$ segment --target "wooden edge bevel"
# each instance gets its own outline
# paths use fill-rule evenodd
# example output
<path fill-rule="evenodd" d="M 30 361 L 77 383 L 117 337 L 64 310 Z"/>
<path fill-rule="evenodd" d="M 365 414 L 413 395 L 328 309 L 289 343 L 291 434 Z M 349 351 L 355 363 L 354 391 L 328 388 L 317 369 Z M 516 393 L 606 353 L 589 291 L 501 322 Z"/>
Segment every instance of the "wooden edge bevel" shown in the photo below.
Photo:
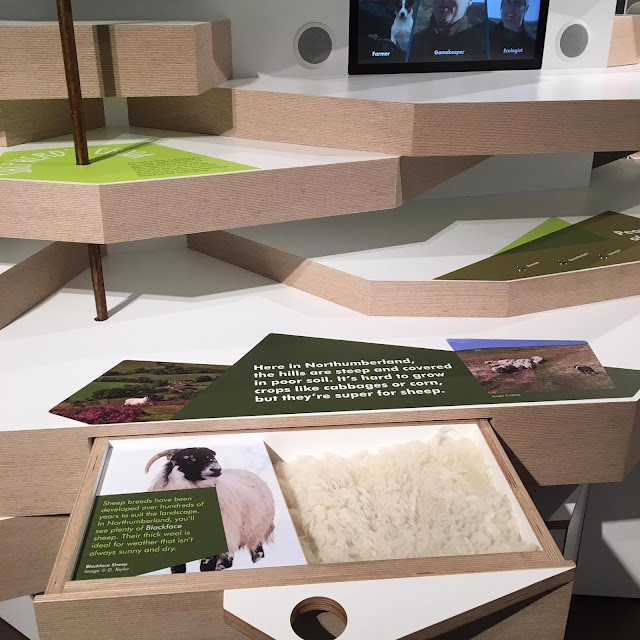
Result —
<path fill-rule="evenodd" d="M 640 62 L 640 15 L 617 15 L 614 20 L 611 45 L 608 66 L 611 67 L 636 64 Z"/>
<path fill-rule="evenodd" d="M 188 248 L 309 293 L 364 314 L 369 314 L 370 296 L 370 283 L 364 279 L 344 273 L 294 255 L 239 236 L 230 232 L 219 231 L 187 235 Z"/>
<path fill-rule="evenodd" d="M 0 557 L 0 602 L 41 592 L 45 590 L 68 520 L 68 516 L 55 516 L 16 517 L 0 520 L 0 538 L 2 546 Z"/>
<path fill-rule="evenodd" d="M 243 88 L 212 88 L 197 97 L 135 98 L 129 100 L 130 123 L 136 126 L 253 139 L 393 154 L 401 156 L 468 156 L 625 150 L 640 146 L 640 122 L 636 122 L 637 101 L 632 99 L 540 100 L 519 101 L 402 103 L 358 98 L 281 93 Z M 496 128 L 495 122 L 500 122 L 504 126 Z"/>
<path fill-rule="evenodd" d="M 562 565 L 565 561 L 543 520 L 538 512 L 515 469 L 505 452 L 488 420 L 484 419 L 478 419 L 478 426 L 523 511 L 535 534 L 544 552 L 551 562 L 557 562 Z M 572 562 L 568 566 L 574 566 Z"/>
<path fill-rule="evenodd" d="M 107 456 L 109 443 L 108 438 L 99 438 L 95 442 L 90 455 L 89 462 L 66 529 L 45 593 L 62 593 L 65 583 L 70 577 L 83 539 L 86 526 L 91 514 L 91 509 Z"/>

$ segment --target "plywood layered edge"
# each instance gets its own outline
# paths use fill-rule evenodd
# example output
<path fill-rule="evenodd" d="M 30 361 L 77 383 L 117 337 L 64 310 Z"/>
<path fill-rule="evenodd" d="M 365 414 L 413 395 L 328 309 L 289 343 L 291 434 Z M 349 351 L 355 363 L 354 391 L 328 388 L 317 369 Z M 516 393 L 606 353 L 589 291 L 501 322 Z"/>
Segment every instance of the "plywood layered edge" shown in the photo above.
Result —
<path fill-rule="evenodd" d="M 640 121 L 637 117 L 637 102 L 631 99 L 549 100 L 498 102 L 438 102 L 418 104 L 361 99 L 357 97 L 337 97 L 218 87 L 196 97 L 142 98 L 129 100 L 130 123 L 136 126 L 291 143 L 413 156 L 456 156 L 607 151 L 640 148 Z"/>
<path fill-rule="evenodd" d="M 368 315 L 379 316 L 472 317 L 507 317 L 632 296 L 640 294 L 640 262 L 504 282 L 439 280 L 427 281 L 380 281 L 368 280 L 271 246 L 248 239 L 232 232 L 219 231 L 188 236 L 188 246 L 192 249 Z"/>
<path fill-rule="evenodd" d="M 83 95 L 88 98 L 107 97 L 196 95 L 221 83 L 232 76 L 231 49 L 231 27 L 229 19 L 212 22 L 155 22 L 75 23 L 75 29 L 79 68 Z M 2 22 L 0 26 L 0 100 L 65 98 L 67 93 L 58 25 L 54 22 L 40 23 L 20 23 Z"/>
<path fill-rule="evenodd" d="M 441 162 L 439 158 L 423 158 L 374 157 L 352 161 L 222 174 L 105 184 L 87 184 L 0 179 L 0 236 L 105 244 L 286 221 L 396 208 L 409 199 L 482 161 L 484 157 L 450 158 Z"/>
<path fill-rule="evenodd" d="M 616 16 L 613 27 L 612 40 L 608 65 L 610 67 L 636 64 L 640 63 L 640 15 L 626 15 L 624 16 Z"/>
<path fill-rule="evenodd" d="M 89 267 L 87 247 L 82 244 L 54 242 L 6 271 L 0 274 L 0 298 L 2 302 L 0 309 L 0 329 L 4 327 L 63 286 L 76 276 Z"/>
<path fill-rule="evenodd" d="M 60 516 L 24 517 L 0 519 L 0 539 L 1 543 L 0 564 L 0 602 L 44 591 L 63 537 L 69 516 Z"/>
<path fill-rule="evenodd" d="M 284 428 L 320 428 L 333 426 L 433 420 L 437 421 L 488 418 L 524 484 L 555 485 L 622 481 L 640 456 L 640 430 L 639 398 L 618 400 L 487 405 L 476 407 L 448 407 L 388 412 L 358 412 L 246 418 L 231 418 L 118 425 L 63 427 L 41 430 L 6 431 L 0 434 L 0 513 L 13 516 L 70 513 L 80 486 L 89 458 L 92 442 L 96 437 L 198 433 L 213 431 L 262 430 Z M 21 463 L 24 459 L 30 459 L 29 469 Z M 30 471 L 33 467 L 40 469 L 36 475 Z"/>
<path fill-rule="evenodd" d="M 11 146 L 63 135 L 72 132 L 72 126 L 68 99 L 53 99 L 49 100 L 0 100 L 0 147 Z M 84 99 L 84 108 L 86 125 L 88 129 L 94 129 L 106 126 L 103 103 L 101 99 Z"/>

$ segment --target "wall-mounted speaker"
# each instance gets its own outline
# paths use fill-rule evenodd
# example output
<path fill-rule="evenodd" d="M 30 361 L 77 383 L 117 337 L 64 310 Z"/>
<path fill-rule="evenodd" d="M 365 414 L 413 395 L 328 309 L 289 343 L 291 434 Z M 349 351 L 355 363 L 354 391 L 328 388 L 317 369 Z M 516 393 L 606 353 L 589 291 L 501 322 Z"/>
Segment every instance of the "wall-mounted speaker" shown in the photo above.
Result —
<path fill-rule="evenodd" d="M 576 22 L 569 25 L 558 34 L 557 42 L 559 53 L 567 59 L 574 59 L 579 57 L 586 52 L 590 41 L 590 32 L 588 26 L 581 22 Z"/>
<path fill-rule="evenodd" d="M 551 0 L 550 4 L 543 62 L 543 68 L 551 69 L 566 68 L 603 68 L 607 67 L 610 50 L 613 25 L 617 6 L 617 0 Z"/>
<path fill-rule="evenodd" d="M 334 38 L 329 28 L 325 25 L 321 23 L 308 23 L 299 29 L 294 38 L 294 52 L 300 64 L 308 68 L 316 68 L 326 62 L 332 54 L 334 47 Z"/>

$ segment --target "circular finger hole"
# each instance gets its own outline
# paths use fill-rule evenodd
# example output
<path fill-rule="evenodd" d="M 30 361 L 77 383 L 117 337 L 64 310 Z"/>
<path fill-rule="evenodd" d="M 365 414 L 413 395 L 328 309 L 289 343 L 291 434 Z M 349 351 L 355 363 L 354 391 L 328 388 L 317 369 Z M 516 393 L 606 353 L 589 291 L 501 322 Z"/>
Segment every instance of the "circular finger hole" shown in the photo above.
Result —
<path fill-rule="evenodd" d="M 304 640 L 333 640 L 340 637 L 344 633 L 347 623 L 347 616 L 343 607 L 335 601 L 325 597 L 313 597 L 300 602 L 292 611 L 290 620 L 292 628 L 296 635 Z"/>

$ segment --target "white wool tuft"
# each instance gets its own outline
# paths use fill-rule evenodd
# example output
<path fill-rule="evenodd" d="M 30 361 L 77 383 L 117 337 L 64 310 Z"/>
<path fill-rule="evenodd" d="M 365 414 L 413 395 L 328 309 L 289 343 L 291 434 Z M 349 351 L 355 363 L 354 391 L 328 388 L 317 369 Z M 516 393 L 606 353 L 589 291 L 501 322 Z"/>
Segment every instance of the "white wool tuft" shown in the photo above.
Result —
<path fill-rule="evenodd" d="M 287 463 L 276 463 L 276 472 L 309 563 L 324 563 L 530 551 L 538 548 L 523 541 L 508 498 L 495 489 L 480 447 L 468 439 L 454 439 L 442 435 L 427 442 L 414 442 L 386 447 L 376 454 L 361 452 L 347 458 L 327 454 L 321 459 L 306 457 Z"/>

